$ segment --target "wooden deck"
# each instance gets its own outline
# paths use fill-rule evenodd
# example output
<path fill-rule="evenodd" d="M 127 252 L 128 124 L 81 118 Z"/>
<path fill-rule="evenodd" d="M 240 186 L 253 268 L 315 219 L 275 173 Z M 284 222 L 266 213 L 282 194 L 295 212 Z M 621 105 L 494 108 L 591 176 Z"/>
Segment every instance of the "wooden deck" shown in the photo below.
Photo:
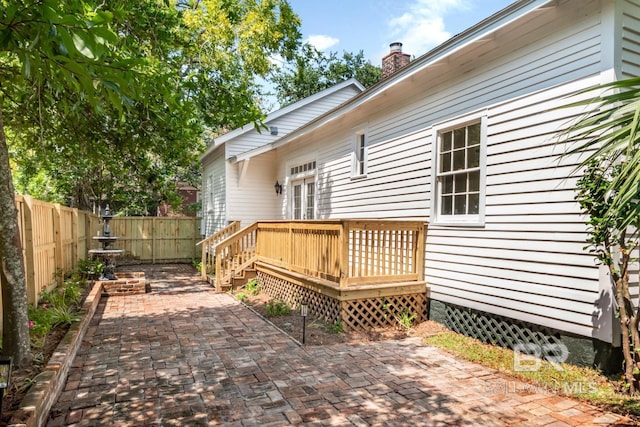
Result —
<path fill-rule="evenodd" d="M 358 220 L 330 220 L 326 221 L 270 221 L 258 222 L 232 234 L 223 231 L 203 242 L 202 278 L 212 280 L 219 292 L 237 284 L 237 277 L 257 277 L 266 293 L 295 307 L 302 302 L 309 303 L 310 311 L 330 322 L 340 322 L 347 328 L 365 328 L 393 323 L 395 317 L 403 312 L 416 314 L 416 320 L 424 319 L 426 312 L 426 285 L 423 278 L 424 268 L 425 223 L 416 221 Z M 229 237 L 221 239 L 220 233 Z"/>

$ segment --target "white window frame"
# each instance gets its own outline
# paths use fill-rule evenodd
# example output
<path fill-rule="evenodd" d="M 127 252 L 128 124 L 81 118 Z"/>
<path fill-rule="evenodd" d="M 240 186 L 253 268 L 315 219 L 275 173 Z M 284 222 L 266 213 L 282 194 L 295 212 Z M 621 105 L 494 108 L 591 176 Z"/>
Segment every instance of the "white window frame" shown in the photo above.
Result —
<path fill-rule="evenodd" d="M 484 226 L 485 222 L 486 194 L 486 168 L 487 164 L 486 160 L 487 144 L 487 116 L 486 112 L 482 112 L 465 116 L 437 125 L 433 125 L 432 142 L 432 160 L 431 187 L 432 191 L 431 204 L 431 223 L 436 225 L 449 226 Z M 441 136 L 445 133 L 452 130 L 471 125 L 476 123 L 480 123 L 480 137 L 479 168 L 480 174 L 479 181 L 479 205 L 477 214 L 457 214 L 442 215 L 441 210 L 442 181 L 440 178 L 445 175 L 440 172 Z"/>
<path fill-rule="evenodd" d="M 369 139 L 367 127 L 361 127 L 354 131 L 352 142 L 353 149 L 352 156 L 352 168 L 351 179 L 361 179 L 367 177 L 368 161 L 368 155 Z"/>

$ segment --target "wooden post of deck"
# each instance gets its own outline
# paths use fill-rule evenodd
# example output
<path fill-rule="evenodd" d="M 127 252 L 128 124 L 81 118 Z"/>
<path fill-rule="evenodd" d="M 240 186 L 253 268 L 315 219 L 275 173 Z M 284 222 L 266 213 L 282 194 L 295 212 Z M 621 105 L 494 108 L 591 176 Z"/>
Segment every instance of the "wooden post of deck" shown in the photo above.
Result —
<path fill-rule="evenodd" d="M 349 271 L 349 245 L 350 221 L 348 220 L 341 221 L 341 226 L 339 240 L 340 250 L 339 254 L 340 270 L 340 281 L 339 283 L 341 288 L 346 287 L 348 280 L 350 276 Z"/>
<path fill-rule="evenodd" d="M 416 268 L 417 280 L 422 281 L 424 280 L 424 276 L 425 254 L 426 224 L 422 223 L 418 225 L 416 236 L 417 241 L 415 247 L 415 254 L 414 256 Z"/>

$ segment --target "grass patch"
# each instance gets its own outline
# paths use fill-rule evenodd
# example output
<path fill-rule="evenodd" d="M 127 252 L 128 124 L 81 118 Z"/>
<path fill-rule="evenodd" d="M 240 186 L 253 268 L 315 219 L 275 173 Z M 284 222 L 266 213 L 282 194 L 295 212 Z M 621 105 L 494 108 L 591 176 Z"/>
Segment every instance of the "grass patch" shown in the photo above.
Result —
<path fill-rule="evenodd" d="M 524 382 L 531 383 L 543 390 L 571 397 L 627 415 L 640 416 L 640 399 L 622 394 L 617 391 L 620 383 L 617 379 L 609 378 L 594 369 L 576 366 L 564 363 L 561 364 L 562 370 L 558 370 L 550 363 L 543 360 L 540 365 L 540 369 L 532 372 L 514 371 L 514 351 L 483 343 L 476 339 L 453 332 L 447 332 L 437 335 L 424 338 L 426 344 L 436 346 L 464 359 L 498 370 Z"/>

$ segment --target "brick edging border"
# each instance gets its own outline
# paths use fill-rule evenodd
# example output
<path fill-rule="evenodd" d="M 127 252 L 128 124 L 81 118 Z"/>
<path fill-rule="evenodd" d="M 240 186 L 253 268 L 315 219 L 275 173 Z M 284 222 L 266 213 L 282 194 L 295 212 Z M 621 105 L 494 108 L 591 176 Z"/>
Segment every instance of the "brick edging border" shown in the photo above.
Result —
<path fill-rule="evenodd" d="M 102 290 L 102 283 L 94 280 L 91 290 L 85 299 L 79 314 L 81 320 L 71 325 L 69 329 L 55 350 L 42 372 L 35 377 L 35 383 L 30 389 L 22 400 L 21 405 L 12 416 L 9 426 L 20 427 L 39 427 L 45 424 L 52 406 L 57 401 L 64 386 L 72 363 L 94 315 L 101 298 Z"/>

